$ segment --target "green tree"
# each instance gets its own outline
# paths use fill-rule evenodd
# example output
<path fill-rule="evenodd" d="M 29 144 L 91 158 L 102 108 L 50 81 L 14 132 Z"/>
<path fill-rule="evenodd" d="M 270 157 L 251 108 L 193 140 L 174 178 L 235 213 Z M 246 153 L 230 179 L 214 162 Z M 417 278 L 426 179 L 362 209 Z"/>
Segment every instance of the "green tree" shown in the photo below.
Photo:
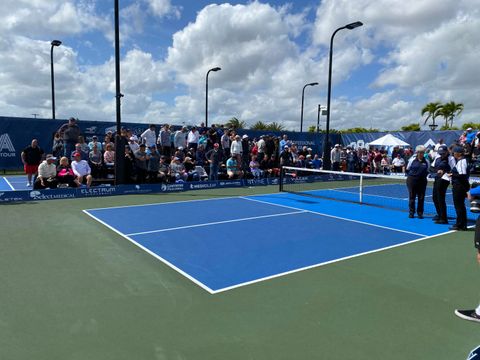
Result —
<path fill-rule="evenodd" d="M 437 125 L 435 122 L 435 118 L 440 115 L 439 112 L 443 105 L 439 102 L 432 102 L 425 105 L 421 112 L 422 117 L 423 116 L 427 113 L 427 117 L 426 117 L 423 125 L 426 125 L 429 119 L 431 118 L 433 127 L 434 129 Z"/>
<path fill-rule="evenodd" d="M 440 130 L 460 130 L 459 128 L 455 126 L 451 126 L 447 124 L 445 124 L 441 126 Z"/>
<path fill-rule="evenodd" d="M 456 116 L 460 115 L 464 108 L 464 105 L 461 103 L 455 103 L 456 102 L 452 101 L 449 102 L 442 105 L 441 109 L 439 109 L 438 114 L 444 117 L 445 121 L 445 127 L 448 127 L 453 128 L 453 121 L 455 117 Z"/>
<path fill-rule="evenodd" d="M 258 121 L 250 127 L 252 128 L 250 129 L 255 130 L 267 130 L 267 124 L 261 121 Z"/>
<path fill-rule="evenodd" d="M 308 131 L 309 133 L 313 133 L 317 132 L 317 127 L 313 125 L 311 126 L 309 126 Z"/>
<path fill-rule="evenodd" d="M 370 129 L 365 128 L 361 127 L 356 127 L 352 128 L 346 129 L 339 131 L 342 133 L 360 133 L 375 132 L 379 132 L 379 129 L 370 128 Z"/>
<path fill-rule="evenodd" d="M 285 130 L 284 126 L 276 122 L 272 122 L 274 123 L 269 123 L 266 130 L 275 131 L 281 131 Z"/>
<path fill-rule="evenodd" d="M 470 122 L 471 123 L 466 123 L 462 125 L 462 130 L 467 130 L 469 128 L 476 129 L 480 129 L 480 123 L 476 123 Z"/>
<path fill-rule="evenodd" d="M 401 128 L 402 131 L 420 131 L 420 124 L 418 123 L 413 123 L 402 127 Z"/>
<path fill-rule="evenodd" d="M 231 119 L 226 122 L 224 126 L 227 128 L 240 129 L 244 129 L 246 125 L 246 123 L 245 122 L 240 120 L 235 117 L 232 117 Z"/>

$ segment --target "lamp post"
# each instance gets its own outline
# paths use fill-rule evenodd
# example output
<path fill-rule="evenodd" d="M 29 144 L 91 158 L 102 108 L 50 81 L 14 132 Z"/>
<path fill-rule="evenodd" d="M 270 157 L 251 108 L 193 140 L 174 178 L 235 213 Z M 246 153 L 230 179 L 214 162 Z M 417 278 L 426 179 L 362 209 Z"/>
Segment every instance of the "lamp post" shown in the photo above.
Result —
<path fill-rule="evenodd" d="M 323 168 L 327 170 L 331 168 L 330 150 L 329 143 L 329 136 L 330 114 L 331 88 L 332 68 L 333 45 L 334 35 L 341 30 L 345 29 L 352 30 L 363 25 L 363 22 L 357 21 L 346 25 L 335 30 L 331 37 L 330 45 L 329 60 L 328 84 L 327 107 L 327 113 L 325 139 L 324 143 L 323 162 Z"/>
<path fill-rule="evenodd" d="M 322 105 L 318 104 L 317 122 L 317 134 L 320 130 L 320 118 L 321 110 L 321 106 Z"/>
<path fill-rule="evenodd" d="M 54 68 L 53 55 L 53 51 L 54 47 L 58 47 L 63 43 L 59 40 L 54 40 L 52 41 L 51 42 L 51 86 L 52 108 L 52 119 L 55 119 L 55 100 L 54 81 Z"/>
<path fill-rule="evenodd" d="M 219 67 L 214 67 L 216 68 L 209 69 L 206 75 L 206 86 L 205 105 L 205 127 L 208 127 L 208 79 L 209 73 L 213 71 L 216 72 L 222 69 Z"/>
<path fill-rule="evenodd" d="M 309 83 L 304 86 L 302 90 L 302 95 L 301 112 L 300 130 L 301 133 L 303 130 L 303 122 L 304 104 L 304 96 L 305 88 L 309 86 L 313 86 L 318 85 L 318 82 L 312 82 L 314 83 Z"/>

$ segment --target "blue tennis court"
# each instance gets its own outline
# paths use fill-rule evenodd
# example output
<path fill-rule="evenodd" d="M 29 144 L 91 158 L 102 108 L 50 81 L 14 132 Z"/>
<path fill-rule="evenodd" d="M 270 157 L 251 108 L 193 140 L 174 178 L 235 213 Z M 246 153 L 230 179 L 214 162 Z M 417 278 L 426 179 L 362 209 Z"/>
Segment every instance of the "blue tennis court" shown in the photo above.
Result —
<path fill-rule="evenodd" d="M 13 176 L 8 176 L 0 177 L 0 191 L 5 191 L 26 190 L 31 189 L 31 186 L 30 188 L 26 186 L 27 179 L 26 175 L 22 176 L 12 175 Z"/>
<path fill-rule="evenodd" d="M 146 251 L 211 293 L 216 293 L 295 272 L 421 240 L 447 232 L 449 227 L 438 225 L 427 219 L 408 219 L 405 212 L 351 203 L 312 198 L 294 194 L 280 193 L 277 194 L 119 207 L 83 210 L 87 214 Z"/>

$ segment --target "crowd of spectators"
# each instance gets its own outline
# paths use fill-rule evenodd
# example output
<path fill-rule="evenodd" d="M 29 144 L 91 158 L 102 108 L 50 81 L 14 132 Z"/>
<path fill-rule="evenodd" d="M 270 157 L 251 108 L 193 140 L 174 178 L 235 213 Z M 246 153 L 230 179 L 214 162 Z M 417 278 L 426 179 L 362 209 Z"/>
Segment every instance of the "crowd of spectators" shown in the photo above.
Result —
<path fill-rule="evenodd" d="M 127 183 L 175 183 L 188 181 L 276 177 L 280 175 L 280 166 L 289 166 L 316 169 L 321 169 L 323 162 L 320 155 L 307 146 L 299 147 L 285 135 L 279 137 L 267 134 L 252 139 L 236 130 L 212 125 L 207 128 L 203 124 L 189 128 L 184 126 L 176 130 L 167 123 L 159 127 L 153 124 L 142 133 L 137 135 L 128 129 L 121 129 L 120 138 L 109 132 L 100 139 L 94 136 L 86 142 L 75 118 L 70 118 L 68 122 L 60 127 L 54 135 L 51 154 L 45 155 L 35 139 L 21 154 L 28 180 L 27 185 L 36 188 L 53 188 L 59 186 L 77 187 L 82 185 L 89 186 L 94 182 L 113 182 L 115 161 L 123 161 Z M 355 148 L 336 144 L 329 153 L 332 166 L 332 170 L 381 174 L 404 173 L 406 165 L 413 152 L 410 147 L 378 148 Z M 464 147 L 466 157 L 472 165 L 480 167 L 480 136 L 470 128 L 458 140 L 456 144 Z M 115 153 L 115 138 L 125 144 L 121 156 Z M 444 142 L 440 139 L 438 143 L 426 153 L 433 159 L 436 148 Z"/>

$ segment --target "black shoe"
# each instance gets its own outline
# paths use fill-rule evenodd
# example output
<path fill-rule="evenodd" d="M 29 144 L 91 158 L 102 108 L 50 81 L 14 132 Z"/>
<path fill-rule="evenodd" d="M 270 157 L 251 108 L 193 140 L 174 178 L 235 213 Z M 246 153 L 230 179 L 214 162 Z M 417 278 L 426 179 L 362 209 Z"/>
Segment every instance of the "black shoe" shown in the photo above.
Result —
<path fill-rule="evenodd" d="M 455 315 L 463 319 L 476 322 L 480 322 L 480 316 L 476 314 L 475 308 L 471 310 L 455 310 Z"/>
<path fill-rule="evenodd" d="M 423 214 L 419 213 L 420 214 L 417 214 L 419 219 L 423 219 L 423 217 L 424 219 Z"/>
<path fill-rule="evenodd" d="M 456 225 L 454 225 L 448 228 L 451 230 L 458 231 L 467 231 L 467 228 L 465 227 L 460 226 Z"/>
<path fill-rule="evenodd" d="M 448 221 L 447 220 L 443 220 L 439 219 L 435 221 L 433 221 L 437 224 L 448 224 Z"/>
<path fill-rule="evenodd" d="M 414 218 L 414 214 L 410 213 L 409 216 L 409 218 Z"/>
<path fill-rule="evenodd" d="M 435 221 L 440 220 L 440 217 L 437 215 L 435 215 L 432 219 L 432 221 Z"/>

